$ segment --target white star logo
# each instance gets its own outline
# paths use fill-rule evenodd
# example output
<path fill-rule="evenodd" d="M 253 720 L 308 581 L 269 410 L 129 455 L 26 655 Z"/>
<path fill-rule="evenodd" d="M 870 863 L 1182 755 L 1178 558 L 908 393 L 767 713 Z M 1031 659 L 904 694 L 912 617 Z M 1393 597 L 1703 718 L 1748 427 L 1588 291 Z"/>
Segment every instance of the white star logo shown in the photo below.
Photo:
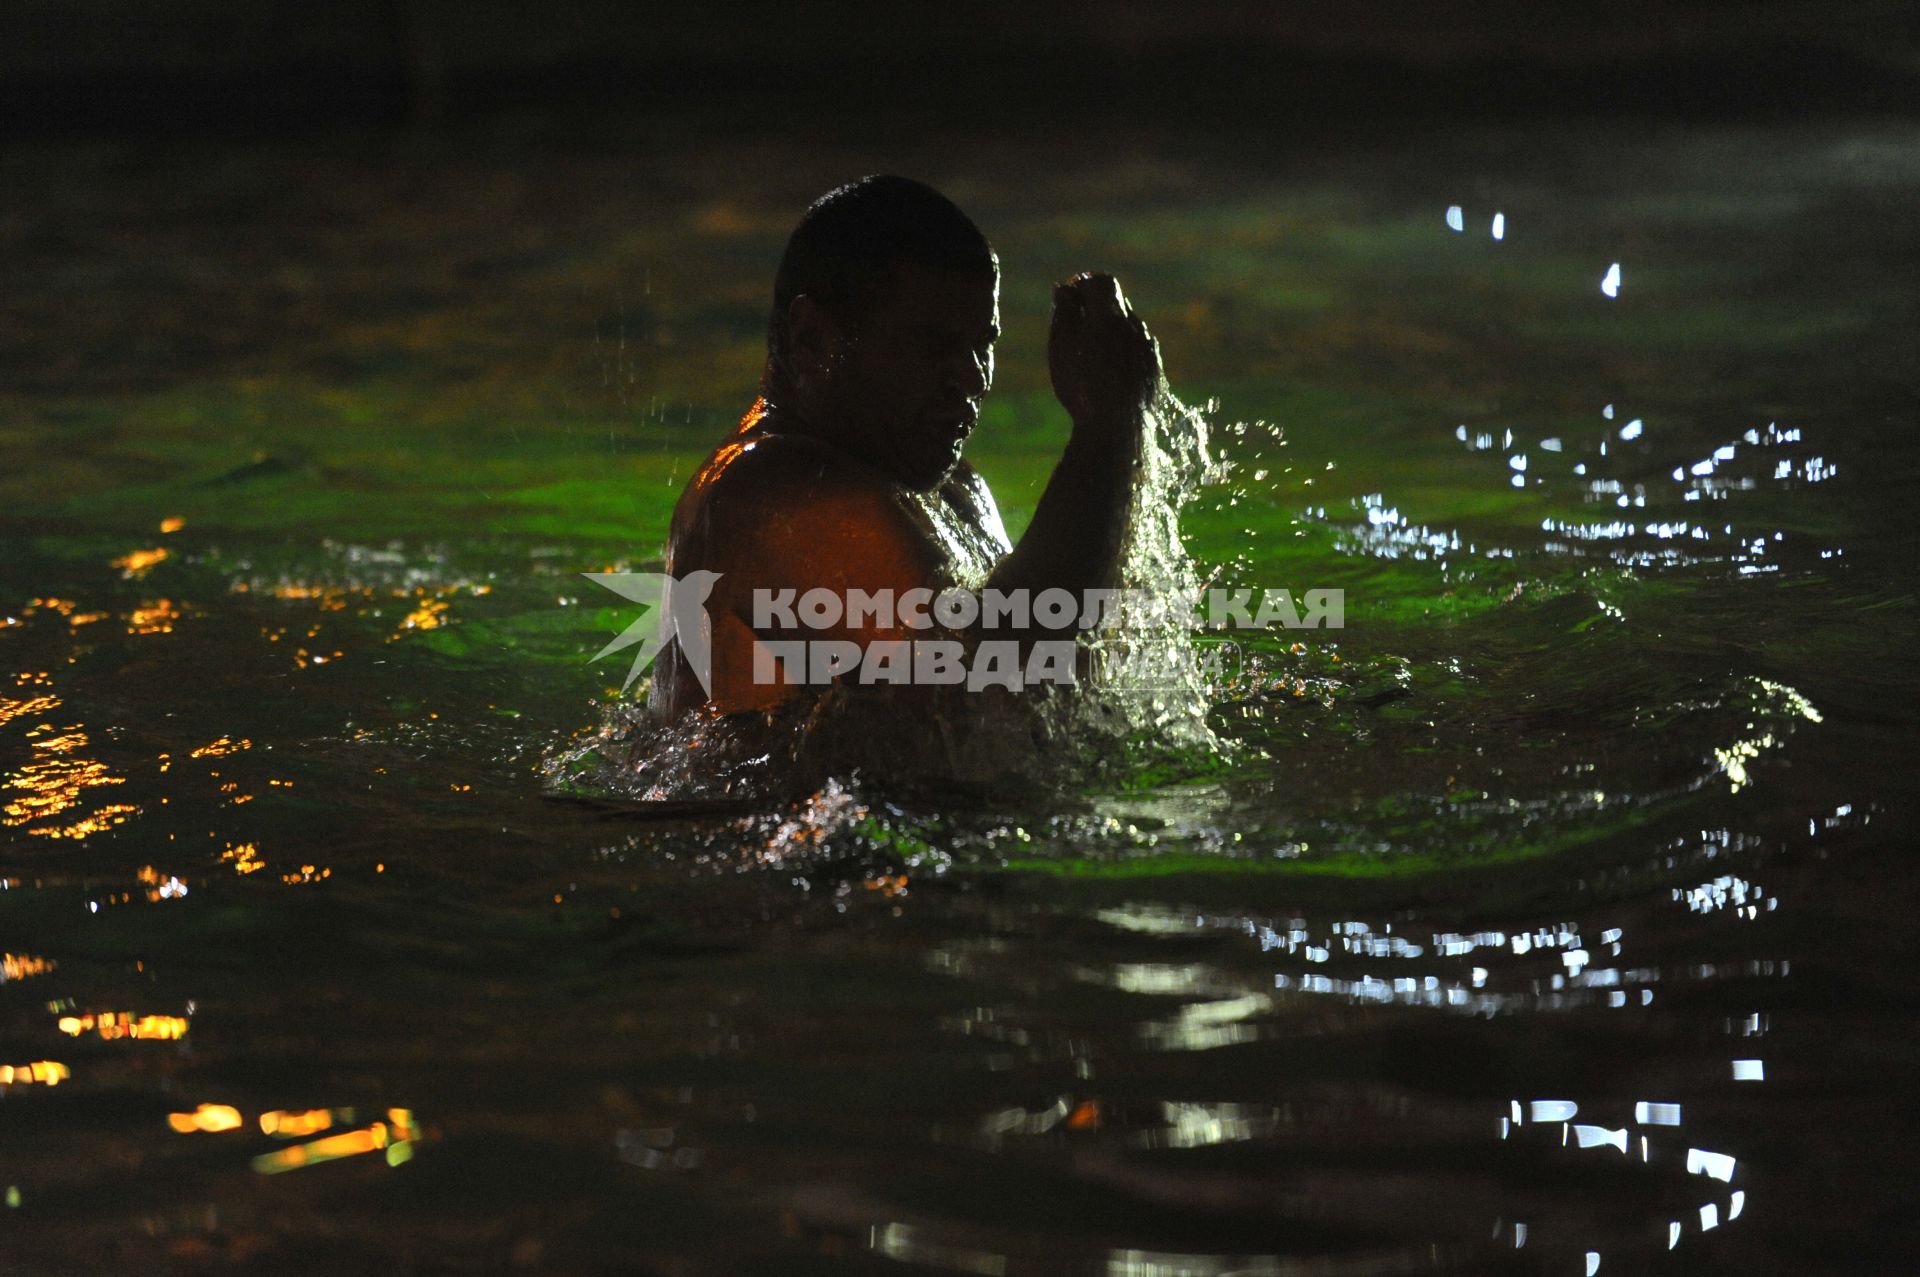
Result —
<path fill-rule="evenodd" d="M 678 579 L 662 573 L 622 572 L 582 573 L 587 578 L 633 602 L 644 604 L 649 609 L 590 659 L 595 661 L 635 644 L 639 645 L 621 691 L 626 692 L 671 641 L 678 641 L 684 661 L 705 692 L 711 693 L 711 624 L 703 605 L 721 574 L 698 569 Z"/>

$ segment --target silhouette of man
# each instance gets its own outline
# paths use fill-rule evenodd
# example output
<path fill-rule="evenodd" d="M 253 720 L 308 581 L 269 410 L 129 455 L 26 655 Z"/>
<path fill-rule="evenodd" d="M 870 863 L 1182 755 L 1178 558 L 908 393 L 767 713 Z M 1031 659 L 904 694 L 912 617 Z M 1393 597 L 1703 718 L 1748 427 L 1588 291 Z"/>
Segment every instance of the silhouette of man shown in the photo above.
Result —
<path fill-rule="evenodd" d="M 711 693 L 693 678 L 678 644 L 668 644 L 655 671 L 650 703 L 657 717 L 674 718 L 705 703 L 722 713 L 771 707 L 805 690 L 784 677 L 756 682 L 756 639 L 849 639 L 858 644 L 926 637 L 898 617 L 781 633 L 754 626 L 754 591 L 905 592 L 948 588 L 1081 592 L 1116 587 L 1147 417 L 1164 384 L 1157 346 L 1110 275 L 1084 274 L 1056 287 L 1048 351 L 1052 385 L 1072 421 L 1071 437 L 1018 548 L 1011 547 L 990 490 L 961 455 L 993 378 L 998 322 L 998 261 L 981 232 L 957 206 L 929 186 L 897 176 L 870 176 L 830 192 L 811 206 L 792 234 L 778 269 L 761 394 L 739 424 L 690 479 L 670 524 L 668 573 L 718 572 L 709 601 Z"/>

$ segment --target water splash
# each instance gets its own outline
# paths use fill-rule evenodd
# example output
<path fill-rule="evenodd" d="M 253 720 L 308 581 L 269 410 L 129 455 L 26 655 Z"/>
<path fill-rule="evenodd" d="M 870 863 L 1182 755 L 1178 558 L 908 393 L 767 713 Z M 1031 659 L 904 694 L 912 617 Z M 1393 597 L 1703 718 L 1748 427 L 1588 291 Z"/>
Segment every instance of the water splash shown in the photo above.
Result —
<path fill-rule="evenodd" d="M 722 715 L 699 709 L 673 723 L 650 718 L 643 697 L 601 705 L 599 721 L 588 735 L 549 755 L 542 768 L 549 785 L 654 801 L 742 799 L 819 791 L 841 778 L 876 785 L 985 787 L 997 793 L 1047 791 L 1110 774 L 1142 756 L 1217 754 L 1226 747 L 1207 725 L 1208 685 L 1189 619 L 1201 582 L 1180 534 L 1180 513 L 1204 483 L 1221 479 L 1227 469 L 1212 450 L 1208 415 L 1162 391 L 1143 434 L 1121 561 L 1121 587 L 1146 602 L 1085 638 L 1094 678 L 1083 688 L 1027 687 L 1017 694 L 1000 688 L 835 685 L 817 697 L 798 698 L 772 710 Z"/>
<path fill-rule="evenodd" d="M 1223 744 L 1205 723 L 1211 697 L 1190 624 L 1190 603 L 1199 597 L 1203 584 L 1181 536 L 1180 515 L 1202 485 L 1223 480 L 1229 467 L 1213 450 L 1208 414 L 1163 392 L 1145 433 L 1122 566 L 1122 584 L 1151 603 L 1145 617 L 1127 618 L 1124 634 L 1096 640 L 1102 657 L 1102 695 L 1079 705 L 1088 728 L 1119 726 L 1137 740 L 1193 750 L 1219 751 Z"/>

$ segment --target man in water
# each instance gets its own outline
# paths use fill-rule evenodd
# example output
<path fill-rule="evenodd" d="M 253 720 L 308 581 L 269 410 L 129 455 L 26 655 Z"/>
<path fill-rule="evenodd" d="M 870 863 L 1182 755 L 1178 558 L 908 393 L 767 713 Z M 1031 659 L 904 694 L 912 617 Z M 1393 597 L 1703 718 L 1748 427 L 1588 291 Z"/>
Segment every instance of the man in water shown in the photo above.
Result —
<path fill-rule="evenodd" d="M 793 638 L 871 643 L 916 637 L 897 616 L 783 634 L 753 626 L 755 590 L 792 598 L 819 587 L 844 600 L 853 591 L 968 590 L 1083 592 L 1116 587 L 1147 417 L 1164 384 L 1157 346 L 1110 275 L 1084 274 L 1056 287 L 1048 353 L 1053 388 L 1072 419 L 1071 437 L 1018 548 L 1010 545 L 989 487 L 961 456 L 993 377 L 998 321 L 998 260 L 979 230 L 957 206 L 930 187 L 901 177 L 872 176 L 836 189 L 811 206 L 788 241 L 777 275 L 760 398 L 686 485 L 671 522 L 668 573 L 717 572 L 709 600 L 711 695 L 702 689 L 677 641 L 663 650 L 650 695 L 653 713 L 669 720 L 705 703 L 720 713 L 770 708 L 802 691 L 781 666 L 755 658 L 756 641 Z"/>

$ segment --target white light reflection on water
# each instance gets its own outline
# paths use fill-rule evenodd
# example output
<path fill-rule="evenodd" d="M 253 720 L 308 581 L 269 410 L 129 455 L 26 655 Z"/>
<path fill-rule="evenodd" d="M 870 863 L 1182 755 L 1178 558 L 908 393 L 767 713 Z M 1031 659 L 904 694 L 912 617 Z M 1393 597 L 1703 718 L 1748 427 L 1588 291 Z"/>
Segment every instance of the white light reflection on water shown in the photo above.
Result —
<path fill-rule="evenodd" d="M 1213 1104 L 1167 1102 L 1162 1105 L 1166 1129 L 1139 1132 L 1134 1142 L 1147 1147 L 1194 1148 L 1251 1140 L 1276 1134 L 1286 1123 L 1286 1115 L 1279 1110 L 1237 1103 Z"/>
<path fill-rule="evenodd" d="M 1613 1129 L 1587 1124 L 1576 1124 L 1573 1128 L 1577 1146 L 1582 1149 L 1604 1146 L 1614 1147 L 1623 1155 L 1627 1152 L 1628 1132 L 1625 1128 Z"/>
<path fill-rule="evenodd" d="M 1593 952 L 1573 924 L 1551 924 L 1513 933 L 1502 930 L 1430 933 L 1421 942 L 1353 918 L 1315 926 L 1302 917 L 1276 922 L 1139 908 L 1101 911 L 1100 917 L 1109 924 L 1148 934 L 1190 932 L 1201 927 L 1244 931 L 1265 952 L 1281 952 L 1313 965 L 1381 960 L 1454 959 L 1483 950 L 1537 963 L 1550 953 L 1556 969 L 1501 973 L 1501 982 L 1520 987 L 1487 989 L 1495 973 L 1485 966 L 1408 976 L 1280 971 L 1273 974 L 1271 988 L 1291 994 L 1329 996 L 1356 1003 L 1422 1006 L 1485 1016 L 1524 1010 L 1559 1010 L 1601 1003 L 1611 1008 L 1650 1004 L 1653 990 L 1637 987 L 1660 981 L 1663 972 L 1649 967 L 1592 966 Z M 1128 963 L 1106 974 L 1083 968 L 1079 977 L 1135 992 L 1204 994 L 1222 1005 L 1242 1006 L 1227 996 L 1248 993 L 1223 971 L 1194 967 L 1154 968 Z M 1598 941 L 1612 957 L 1621 953 L 1624 931 L 1607 927 Z M 1680 974 L 1702 980 L 1733 972 L 1703 965 Z M 1775 974 L 1775 963 L 1755 961 L 1746 965 L 1754 976 Z M 1174 1025 L 1161 1027 L 1178 1039 Z M 1202 1033 L 1201 1039 L 1224 1036 Z"/>
<path fill-rule="evenodd" d="M 1357 1273 L 1361 1270 L 1319 1265 L 1308 1267 L 1296 1261 L 1270 1257 L 1198 1255 L 1137 1250 L 1116 1250 L 1108 1252 L 1102 1277 L 1305 1277 L 1309 1273 Z M 1411 1271 L 1403 1261 L 1383 1271 Z"/>
<path fill-rule="evenodd" d="M 870 1228 L 868 1247 L 880 1256 L 908 1263 L 922 1264 L 958 1272 L 980 1274 L 984 1277 L 1004 1277 L 1008 1262 L 1006 1256 L 931 1240 L 923 1235 L 923 1231 L 904 1223 L 894 1222 Z"/>
<path fill-rule="evenodd" d="M 1327 1258 L 1302 1259 L 1270 1255 L 1222 1254 L 1156 1251 L 1133 1248 L 1104 1250 L 1096 1261 L 1101 1277 L 1356 1277 L 1431 1271 L 1437 1251 L 1423 1247 L 1371 1253 L 1345 1261 Z M 1057 1254 L 1006 1252 L 987 1248 L 968 1228 L 893 1221 L 868 1227 L 866 1249 L 880 1257 L 931 1269 L 996 1277 L 1012 1272 L 1064 1271 Z"/>
<path fill-rule="evenodd" d="M 1269 917 L 1201 906 L 1134 902 L 1078 913 L 1133 938 L 1128 961 L 1076 964 L 1072 976 L 1145 1000 L 1140 1011 L 1106 1020 L 1139 1050 L 1181 1052 L 1297 1036 L 1330 1013 L 1307 1005 L 1311 998 L 1350 1003 L 1370 1022 L 1389 1003 L 1417 1013 L 1505 1016 L 1574 1011 L 1600 1016 L 1602 1007 L 1644 1005 L 1656 982 L 1741 980 L 1785 976 L 1788 963 L 1741 956 L 1733 961 L 1699 962 L 1687 950 L 1656 963 L 1644 959 L 1644 946 L 1661 943 L 1662 923 L 1636 913 L 1563 920 L 1525 919 L 1461 929 L 1422 926 L 1416 913 L 1366 917 L 1306 910 Z M 1724 1184 L 1737 1177 L 1735 1156 L 1676 1142 L 1686 1105 L 1711 1101 L 1693 1093 L 1655 1100 L 1603 1090 L 1570 1094 L 1556 1086 L 1542 1098 L 1502 1099 L 1499 1115 L 1450 1112 L 1431 1100 L 1383 1090 L 1378 1099 L 1401 1105 L 1365 1111 L 1369 1120 L 1406 1120 L 1410 1098 L 1424 1121 L 1466 1138 L 1572 1161 L 1619 1156 L 1635 1173 L 1678 1184 L 1681 1170 Z M 986 1114 L 977 1130 L 957 1129 L 936 1138 L 990 1149 L 1007 1140 L 1086 1141 L 1085 1148 L 1177 1149 L 1290 1140 L 1314 1098 L 1285 1090 L 1267 1103 L 1202 1095 L 1126 1100 L 1121 1095 L 1080 1092 Z M 1768 901 L 1745 859 L 1776 848 L 1770 837 L 1710 827 L 1657 844 L 1643 868 L 1663 878 L 1641 901 L 1700 927 Z M 1078 1030 L 1047 1026 L 1009 1009 L 982 1009 L 945 1024 L 949 1030 L 1005 1043 L 1006 1056 L 977 1063 L 983 1069 L 1014 1070 L 1040 1060 L 1070 1064 L 1082 1080 L 1109 1076 L 1107 1050 Z M 992 978 L 980 960 L 1023 970 L 1017 945 L 934 966 L 961 978 Z M 1698 1199 L 1674 1201 L 1648 1220 L 1647 1249 L 1663 1231 L 1677 1248 L 1694 1226 L 1670 1227 L 1696 1210 Z M 1615 1268 L 1633 1263 L 1602 1234 L 1555 1227 L 1550 1240 L 1536 1219 L 1530 1243 L 1603 1245 Z M 1355 1121 L 1353 1099 L 1340 1096 L 1314 1126 Z M 1215 945 L 1224 937 L 1240 937 L 1239 945 L 1196 962 L 1185 955 L 1192 944 Z M 1760 688 L 1759 704 L 1793 705 L 1788 688 Z M 1723 1196 L 1711 1217 L 1718 1228 L 1737 1213 Z M 1338 1211 L 1350 1205 L 1339 1186 L 1323 1190 Z M 1712 1126 L 1687 1132 L 1693 1141 L 1716 1140 Z M 1736 1035 L 1749 1021 L 1734 1016 L 1726 1025 Z M 1180 956 L 1170 961 L 1137 960 L 1157 952 Z M 1243 964 L 1273 962 L 1263 977 Z"/>
<path fill-rule="evenodd" d="M 1347 979 L 1317 975 L 1290 976 L 1281 972 L 1274 977 L 1274 988 L 1298 993 L 1334 995 L 1346 1001 L 1358 1003 L 1388 1003 L 1460 1010 L 1475 1014 L 1490 1015 L 1524 1008 L 1530 1003 L 1526 996 L 1476 992 L 1456 982 L 1442 986 L 1437 977 L 1380 979 L 1369 976 Z"/>
<path fill-rule="evenodd" d="M 1387 923 L 1348 918 L 1317 922 L 1303 915 L 1276 921 L 1140 906 L 1102 911 L 1103 919 L 1137 934 L 1173 936 L 1220 929 L 1241 931 L 1264 953 L 1348 964 L 1391 962 L 1440 964 L 1404 977 L 1382 972 L 1276 972 L 1274 988 L 1284 994 L 1318 993 L 1363 1005 L 1393 1003 L 1495 1014 L 1578 1005 L 1564 1000 L 1579 991 L 1660 979 L 1658 968 L 1592 967 L 1595 954 L 1616 957 L 1631 943 L 1627 927 L 1564 923 L 1466 931 L 1413 932 L 1402 917 Z M 1509 1141 L 1524 1129 L 1536 1130 L 1575 1157 L 1617 1153 L 1659 1173 L 1685 1155 L 1688 1172 L 1726 1182 L 1735 1176 L 1735 1157 L 1703 1149 L 1660 1149 L 1647 1131 L 1680 1127 L 1684 1106 L 1673 1100 L 1586 1104 L 1572 1099 L 1515 1100 L 1487 1135 Z M 1272 1114 L 1255 1106 L 1200 1105 L 1168 1111 L 1165 1125 L 1134 1140 L 1155 1147 L 1188 1147 L 1196 1143 L 1266 1139 Z M 1769 899 L 1745 878 L 1718 874 L 1693 888 L 1672 888 L 1672 899 L 1695 913 L 1734 911 Z M 1735 964 L 1694 964 L 1666 973 L 1671 977 L 1707 980 L 1785 975 L 1786 964 L 1756 960 Z M 1704 861 L 1760 845 L 1754 838 L 1728 830 L 1708 830 L 1679 844 Z M 1556 990 L 1538 969 L 1515 985 L 1515 969 L 1544 959 L 1571 977 Z M 1154 978 L 1122 977 L 1137 988 L 1169 988 L 1186 968 L 1170 967 Z M 1702 1228 L 1716 1227 L 1736 1216 L 1736 1206 L 1722 1202 L 1702 1217 Z M 1215 985 L 1233 979 L 1225 970 L 1209 969 L 1203 982 Z M 1234 1023 L 1250 1029 L 1285 1005 Z M 1669 1223 L 1668 1247 L 1679 1247 L 1684 1230 Z M 1464 960 L 1482 963 L 1449 976 L 1447 968 Z M 1670 872 L 1677 864 L 1670 851 L 1661 861 Z"/>
<path fill-rule="evenodd" d="M 1772 707 L 1785 711 L 1782 730 L 1764 732 L 1758 736 L 1736 741 L 1727 746 L 1714 748 L 1715 760 L 1729 782 L 1730 792 L 1737 793 L 1753 781 L 1749 766 L 1767 750 L 1779 745 L 1788 733 L 1785 729 L 1795 717 L 1816 724 L 1824 721 L 1818 709 L 1796 689 L 1770 680 L 1757 678 L 1752 681 L 1763 692 Z"/>
<path fill-rule="evenodd" d="M 1253 1041 L 1260 1037 L 1259 1027 L 1242 1022 L 1273 1010 L 1273 1000 L 1261 995 L 1249 994 L 1234 999 L 1189 1004 L 1169 1019 L 1139 1024 L 1136 1031 L 1144 1041 L 1162 1050 L 1198 1051 Z"/>
<path fill-rule="evenodd" d="M 1686 1173 L 1706 1176 L 1725 1182 L 1730 1182 L 1736 1167 L 1736 1159 L 1732 1156 L 1702 1149 L 1688 1148 L 1686 1155 Z"/>
<path fill-rule="evenodd" d="M 1691 889 L 1673 888 L 1673 899 L 1684 902 L 1690 911 L 1703 914 L 1730 907 L 1736 915 L 1751 920 L 1758 917 L 1763 899 L 1765 910 L 1770 913 L 1778 907 L 1777 898 L 1767 896 L 1756 887 L 1742 879 L 1731 875 L 1723 875 Z"/>
<path fill-rule="evenodd" d="M 1531 1107 L 1536 1118 L 1534 1125 L 1556 1147 L 1567 1149 L 1572 1156 L 1609 1148 L 1625 1156 L 1632 1145 L 1632 1134 L 1626 1127 L 1614 1128 L 1596 1123 L 1574 1123 L 1569 1120 L 1580 1108 L 1572 1101 L 1534 1101 Z M 1727 1184 L 1733 1178 L 1738 1164 L 1733 1156 L 1691 1146 L 1684 1151 L 1684 1170 L 1688 1175 L 1708 1177 Z M 1645 1124 L 1678 1126 L 1680 1117 L 1677 1104 L 1638 1102 L 1635 1107 L 1635 1120 Z M 1721 1223 L 1716 1203 L 1699 1208 L 1703 1232 Z M 1677 1221 L 1668 1221 L 1666 1250 L 1676 1249 L 1683 1237 L 1683 1225 Z M 1644 1133 L 1637 1138 L 1641 1165 L 1653 1165 L 1653 1144 Z M 1736 1190 L 1729 1203 L 1726 1220 L 1736 1218 L 1744 1208 L 1745 1192 Z M 1501 1139 L 1521 1125 L 1502 1118 Z M 1510 1105 L 1515 1120 L 1520 1113 L 1519 1101 Z M 1660 1165 L 1669 1166 L 1673 1163 L 1663 1156 Z M 1557 1127 L 1557 1136 L 1550 1134 Z"/>
<path fill-rule="evenodd" d="M 1536 548 L 1546 554 L 1580 557 L 1597 552 L 1623 567 L 1678 567 L 1717 562 L 1732 564 L 1744 576 L 1782 571 L 1769 557 L 1786 539 L 1781 529 L 1749 532 L 1722 518 L 1717 528 L 1702 519 L 1681 519 L 1670 507 L 1674 495 L 1683 503 L 1724 500 L 1765 487 L 1780 489 L 1823 482 L 1837 471 L 1824 457 L 1760 459 L 1743 473 L 1725 472 L 1740 463 L 1741 449 L 1771 449 L 1801 441 L 1801 430 L 1771 423 L 1763 430 L 1749 427 L 1740 437 L 1712 449 L 1705 458 L 1669 467 L 1676 489 L 1662 489 L 1650 495 L 1644 481 L 1602 473 L 1589 478 L 1589 460 L 1573 461 L 1569 471 L 1531 463 L 1525 451 L 1505 455 L 1505 486 L 1624 509 L 1650 509 L 1649 518 L 1600 522 L 1545 515 L 1538 526 L 1548 537 Z M 1527 550 L 1522 546 L 1488 546 L 1453 529 L 1442 531 L 1422 524 L 1380 492 L 1356 498 L 1355 505 L 1367 518 L 1366 526 L 1334 524 L 1340 551 L 1382 558 L 1445 561 L 1457 555 L 1513 558 Z M 1513 447 L 1514 430 L 1494 432 L 1460 423 L 1453 436 L 1473 453 Z M 1645 439 L 1645 418 L 1633 418 L 1617 431 L 1621 442 Z M 1558 435 L 1541 439 L 1541 452 L 1563 456 L 1567 441 Z M 1301 510 L 1301 519 L 1327 521 L 1325 507 Z M 1824 560 L 1843 557 L 1845 547 L 1824 547 L 1819 553 Z M 1608 457 L 1607 440 L 1597 442 L 1598 458 Z M 1613 404 L 1602 413 L 1611 420 Z"/>

